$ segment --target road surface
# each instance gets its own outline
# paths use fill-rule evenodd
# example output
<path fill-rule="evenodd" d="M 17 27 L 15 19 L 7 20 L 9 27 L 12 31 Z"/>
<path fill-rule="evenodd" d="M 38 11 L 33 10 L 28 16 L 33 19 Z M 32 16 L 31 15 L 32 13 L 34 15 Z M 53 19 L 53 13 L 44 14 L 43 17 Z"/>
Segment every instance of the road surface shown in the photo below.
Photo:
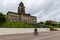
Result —
<path fill-rule="evenodd" d="M 37 36 L 33 35 L 33 33 L 19 34 L 9 35 L 2 35 L 4 36 L 0 35 L 0 40 L 60 40 L 60 31 L 52 31 L 50 32 L 43 32 L 39 33 L 39 35 Z"/>

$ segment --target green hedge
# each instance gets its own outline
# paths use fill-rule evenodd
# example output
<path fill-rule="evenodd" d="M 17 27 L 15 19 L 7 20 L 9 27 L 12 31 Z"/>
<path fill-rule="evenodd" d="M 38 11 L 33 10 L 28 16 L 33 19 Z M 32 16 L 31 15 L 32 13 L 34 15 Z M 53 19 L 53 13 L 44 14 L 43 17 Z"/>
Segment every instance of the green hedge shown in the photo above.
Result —
<path fill-rule="evenodd" d="M 34 28 L 34 26 L 30 24 L 19 22 L 6 22 L 2 24 L 2 27 L 9 28 Z"/>
<path fill-rule="evenodd" d="M 59 26 L 54 26 L 42 24 L 40 24 L 44 29 L 44 27 L 51 28 L 59 28 Z"/>

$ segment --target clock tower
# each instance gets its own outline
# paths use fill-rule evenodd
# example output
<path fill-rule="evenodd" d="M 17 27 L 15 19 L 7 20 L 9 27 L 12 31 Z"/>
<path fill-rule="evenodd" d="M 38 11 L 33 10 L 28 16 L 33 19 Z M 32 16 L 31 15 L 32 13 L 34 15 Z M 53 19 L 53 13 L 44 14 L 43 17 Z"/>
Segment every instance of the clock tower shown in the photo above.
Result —
<path fill-rule="evenodd" d="M 25 7 L 23 3 L 21 2 L 19 5 L 18 9 L 18 13 L 20 14 L 22 14 L 20 13 L 25 14 Z"/>

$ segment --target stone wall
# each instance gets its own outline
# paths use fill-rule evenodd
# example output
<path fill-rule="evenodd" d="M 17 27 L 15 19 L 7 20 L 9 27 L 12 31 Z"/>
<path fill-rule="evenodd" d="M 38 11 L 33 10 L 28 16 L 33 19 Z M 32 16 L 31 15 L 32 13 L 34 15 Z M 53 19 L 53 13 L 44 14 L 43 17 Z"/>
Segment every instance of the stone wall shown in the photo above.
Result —
<path fill-rule="evenodd" d="M 16 34 L 27 33 L 33 33 L 34 32 L 34 28 L 0 28 L 0 35 L 5 35 L 12 34 Z M 38 32 L 49 32 L 50 30 L 50 28 L 38 28 Z"/>

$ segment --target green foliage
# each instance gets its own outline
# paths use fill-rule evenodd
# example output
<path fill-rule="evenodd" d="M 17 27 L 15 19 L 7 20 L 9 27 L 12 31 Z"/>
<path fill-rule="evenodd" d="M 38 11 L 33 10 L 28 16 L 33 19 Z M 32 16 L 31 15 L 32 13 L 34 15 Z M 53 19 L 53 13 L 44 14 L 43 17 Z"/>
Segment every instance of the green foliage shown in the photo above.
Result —
<path fill-rule="evenodd" d="M 41 24 L 40 24 L 42 28 L 49 28 L 49 25 Z"/>
<path fill-rule="evenodd" d="M 44 24 L 44 22 L 39 22 L 39 24 Z"/>
<path fill-rule="evenodd" d="M 46 25 L 50 25 L 50 21 L 46 21 L 45 24 Z"/>
<path fill-rule="evenodd" d="M 1 12 L 0 15 L 0 25 L 5 22 L 5 17 Z"/>
<path fill-rule="evenodd" d="M 53 26 L 57 26 L 57 24 L 50 24 Z"/>
<path fill-rule="evenodd" d="M 24 23 L 20 22 L 22 23 L 18 22 L 6 22 L 2 24 L 2 27 L 9 28 L 34 28 L 34 26 L 30 24 Z"/>
<path fill-rule="evenodd" d="M 59 21 L 58 27 L 60 28 L 60 23 Z"/>

